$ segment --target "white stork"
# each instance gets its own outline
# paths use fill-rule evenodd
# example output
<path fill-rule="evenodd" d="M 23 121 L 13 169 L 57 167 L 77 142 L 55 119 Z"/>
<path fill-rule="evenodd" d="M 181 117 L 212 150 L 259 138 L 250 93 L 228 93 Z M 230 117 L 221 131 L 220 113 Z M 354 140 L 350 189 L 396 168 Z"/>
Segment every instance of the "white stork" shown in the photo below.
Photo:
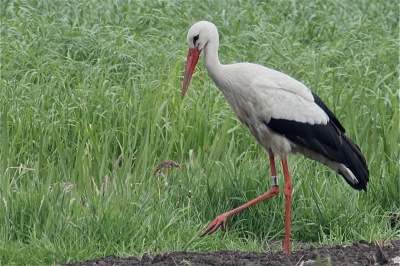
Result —
<path fill-rule="evenodd" d="M 292 153 L 300 153 L 307 157 L 327 165 L 333 170 L 342 175 L 347 183 L 356 190 L 366 190 L 366 186 L 369 179 L 369 172 L 366 161 L 359 148 L 351 139 L 344 134 L 345 130 L 338 120 L 318 96 L 311 92 L 305 85 L 291 77 L 278 71 L 256 64 L 242 63 L 222 65 L 218 59 L 219 35 L 215 25 L 206 21 L 201 21 L 194 24 L 190 29 L 187 36 L 187 40 L 189 48 L 185 70 L 182 93 L 182 99 L 187 90 L 201 51 L 204 50 L 205 65 L 209 75 L 221 90 L 240 122 L 247 126 L 255 139 L 268 152 L 272 179 L 272 188 L 264 194 L 235 209 L 220 215 L 205 229 L 201 236 L 213 233 L 221 226 L 225 230 L 227 218 L 244 209 L 279 194 L 279 189 L 274 157 L 281 157 L 285 184 L 284 189 L 285 201 L 285 236 L 283 252 L 290 253 L 290 215 L 292 188 L 286 157 Z"/>

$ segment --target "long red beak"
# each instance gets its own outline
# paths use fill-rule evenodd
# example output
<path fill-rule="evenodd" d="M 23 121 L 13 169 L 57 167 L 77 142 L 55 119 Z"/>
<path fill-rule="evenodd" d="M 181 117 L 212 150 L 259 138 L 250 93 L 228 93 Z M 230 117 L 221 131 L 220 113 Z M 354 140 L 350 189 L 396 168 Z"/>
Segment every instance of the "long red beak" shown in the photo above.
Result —
<path fill-rule="evenodd" d="M 196 65 L 198 61 L 201 50 L 197 50 L 199 49 L 196 47 L 192 48 L 190 48 L 188 52 L 186 64 L 185 68 L 185 72 L 183 84 L 182 93 L 182 97 L 183 99 L 185 95 L 190 83 L 192 75 L 194 71 Z"/>

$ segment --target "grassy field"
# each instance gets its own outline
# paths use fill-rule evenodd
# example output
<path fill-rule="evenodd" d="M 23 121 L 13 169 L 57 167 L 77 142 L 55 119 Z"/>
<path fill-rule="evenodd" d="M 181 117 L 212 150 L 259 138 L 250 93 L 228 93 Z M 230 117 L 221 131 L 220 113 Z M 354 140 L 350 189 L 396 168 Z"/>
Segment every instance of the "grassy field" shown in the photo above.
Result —
<path fill-rule="evenodd" d="M 216 216 L 265 192 L 270 186 L 268 157 L 252 138 L 248 130 L 238 122 L 223 96 L 207 75 L 202 58 L 185 99 L 181 99 L 183 72 L 187 51 L 186 32 L 196 20 L 214 21 L 220 31 L 220 58 L 223 63 L 256 62 L 289 74 L 304 83 L 322 98 L 334 112 L 363 152 L 370 168 L 371 179 L 367 193 L 354 191 L 340 177 L 324 166 L 299 156 L 292 156 L 289 161 L 294 187 L 291 241 L 339 244 L 363 239 L 368 241 L 400 238 L 399 231 L 389 227 L 389 212 L 400 212 L 400 193 L 399 28 L 399 10 L 396 1 L 359 0 L 355 1 L 326 0 L 300 1 L 193 1 L 140 1 L 94 0 L 85 1 L 1 0 L 0 159 L 0 265 L 64 263 L 109 255 L 138 256 L 146 252 L 154 254 L 173 250 L 206 251 L 230 249 L 261 251 L 270 249 L 264 242 L 282 240 L 284 233 L 284 198 L 282 194 L 230 218 L 227 230 L 200 239 L 198 235 Z M 181 169 L 173 168 L 155 174 L 156 165 L 168 159 L 183 164 Z"/>

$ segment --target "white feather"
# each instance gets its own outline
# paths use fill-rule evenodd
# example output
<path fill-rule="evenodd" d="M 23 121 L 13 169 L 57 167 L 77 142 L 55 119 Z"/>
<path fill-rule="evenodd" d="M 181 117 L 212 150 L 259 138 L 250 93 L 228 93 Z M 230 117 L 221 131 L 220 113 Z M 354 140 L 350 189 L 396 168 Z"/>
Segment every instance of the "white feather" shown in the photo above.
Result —
<path fill-rule="evenodd" d="M 216 84 L 221 88 L 233 109 L 242 109 L 246 103 L 251 103 L 252 106 L 247 107 L 254 109 L 249 113 L 256 114 L 258 119 L 262 120 L 268 123 L 271 118 L 279 119 L 283 119 L 312 124 L 326 124 L 329 120 L 328 116 L 314 101 L 311 91 L 302 83 L 285 74 L 257 64 L 240 63 L 238 64 L 226 65 L 221 69 L 228 75 L 211 75 Z M 240 120 L 245 120 L 247 114 L 241 110 L 235 111 Z"/>

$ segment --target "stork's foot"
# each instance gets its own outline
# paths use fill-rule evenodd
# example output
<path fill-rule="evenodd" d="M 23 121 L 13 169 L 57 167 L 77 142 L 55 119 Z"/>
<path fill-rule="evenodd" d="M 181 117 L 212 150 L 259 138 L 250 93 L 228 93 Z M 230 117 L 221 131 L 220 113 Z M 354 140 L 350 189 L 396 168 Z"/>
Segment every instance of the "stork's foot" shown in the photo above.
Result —
<path fill-rule="evenodd" d="M 215 218 L 215 219 L 203 232 L 200 236 L 201 237 L 214 233 L 218 228 L 222 226 L 222 230 L 225 230 L 226 226 L 227 217 L 223 214 Z"/>

